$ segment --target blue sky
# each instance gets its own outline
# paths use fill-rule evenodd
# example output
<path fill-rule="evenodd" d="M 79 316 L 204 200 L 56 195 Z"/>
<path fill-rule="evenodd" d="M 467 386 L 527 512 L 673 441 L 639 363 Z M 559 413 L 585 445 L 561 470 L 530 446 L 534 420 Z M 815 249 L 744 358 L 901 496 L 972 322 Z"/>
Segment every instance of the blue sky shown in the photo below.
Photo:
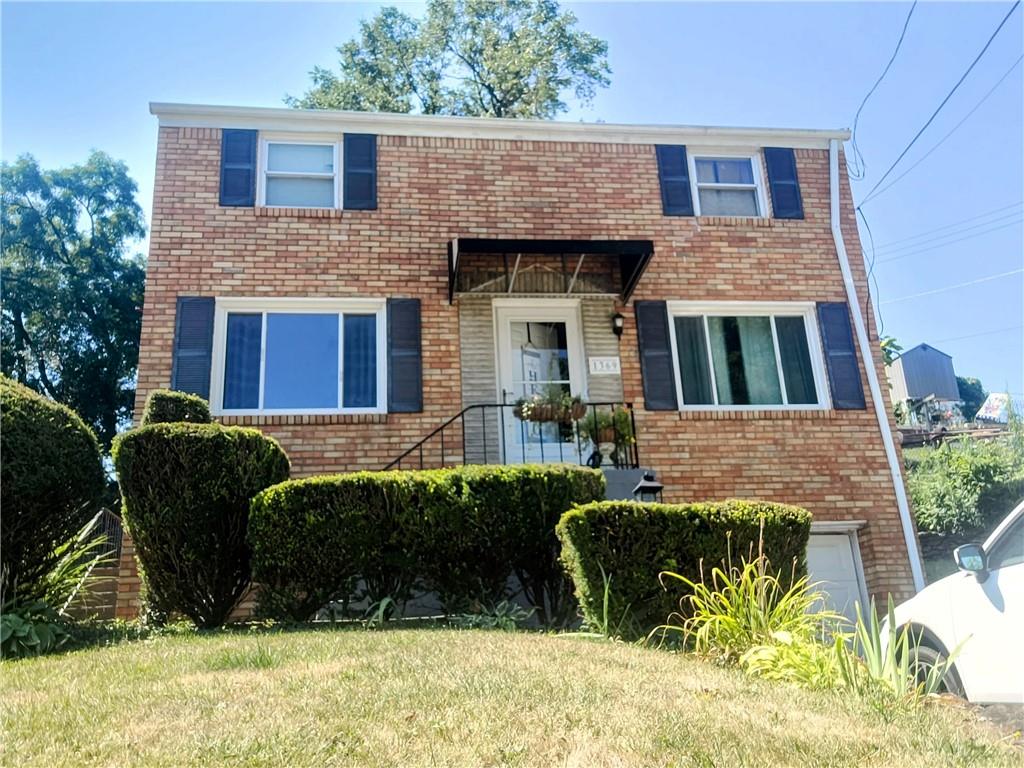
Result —
<path fill-rule="evenodd" d="M 149 100 L 278 106 L 286 93 L 301 94 L 313 65 L 333 66 L 335 46 L 354 34 L 358 20 L 373 13 L 377 5 L 274 3 L 3 3 L 0 7 L 2 30 L 2 157 L 7 160 L 29 151 L 47 168 L 79 162 L 95 147 L 127 162 L 149 215 L 155 157 L 156 121 L 148 112 Z M 832 128 L 851 126 L 857 106 L 888 60 L 910 6 L 905 3 L 595 3 L 565 5 L 577 14 L 582 28 L 609 41 L 612 83 L 589 108 L 574 108 L 563 120 Z M 884 328 L 908 347 L 925 340 L 952 355 L 958 374 L 979 376 L 988 389 L 1024 393 L 1024 276 L 1020 273 L 922 297 L 915 295 L 1022 269 L 1024 247 L 1021 213 L 1024 196 L 1024 67 L 1018 64 L 969 119 L 893 188 L 864 205 L 878 250 L 876 269 Z M 914 12 L 900 56 L 862 114 L 857 138 L 866 161 L 866 178 L 853 184 L 859 203 L 950 90 L 1010 7 L 1010 3 L 921 3 Z M 949 132 L 1007 72 L 1024 49 L 1024 8 L 1018 9 L 974 70 L 889 180 L 896 178 Z M 421 5 L 399 4 L 415 15 Z"/>

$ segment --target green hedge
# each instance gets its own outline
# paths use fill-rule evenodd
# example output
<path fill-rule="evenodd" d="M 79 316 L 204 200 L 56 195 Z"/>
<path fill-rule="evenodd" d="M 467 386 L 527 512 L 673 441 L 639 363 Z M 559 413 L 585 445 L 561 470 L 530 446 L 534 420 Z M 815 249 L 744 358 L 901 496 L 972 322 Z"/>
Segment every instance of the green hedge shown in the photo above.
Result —
<path fill-rule="evenodd" d="M 566 512 L 556 528 L 562 544 L 562 559 L 572 578 L 585 620 L 592 627 L 605 627 L 628 638 L 637 638 L 665 622 L 671 612 L 678 610 L 681 593 L 674 585 L 662 588 L 658 575 L 663 571 L 673 571 L 694 580 L 731 556 L 735 563 L 757 551 L 763 523 L 763 553 L 788 580 L 796 560 L 796 575 L 803 575 L 811 515 L 801 508 L 766 502 L 731 500 L 717 503 L 667 504 L 608 501 L 583 505 Z"/>
<path fill-rule="evenodd" d="M 551 617 L 551 603 L 564 610 L 564 587 L 559 578 L 558 547 L 553 527 L 560 514 L 570 506 L 604 496 L 604 478 L 600 472 L 576 467 L 482 467 L 406 472 L 368 472 L 294 480 L 268 489 L 253 499 L 248 536 L 253 549 L 253 579 L 261 585 L 261 607 L 269 614 L 301 620 L 308 618 L 327 602 L 367 599 L 371 604 L 388 597 L 401 604 L 417 591 L 434 592 L 450 613 L 481 603 L 493 603 L 504 597 L 509 576 L 516 573 L 532 586 L 527 596 L 543 598 L 543 619 Z M 354 593 L 356 582 L 363 583 L 364 592 Z"/>
<path fill-rule="evenodd" d="M 212 419 L 208 402 L 199 396 L 173 390 L 160 389 L 152 391 L 147 398 L 141 422 L 144 425 L 160 423 L 190 422 L 195 423 L 211 423 Z"/>
<path fill-rule="evenodd" d="M 181 612 L 202 627 L 217 626 L 224 622 L 250 582 L 250 551 L 246 539 L 250 500 L 260 491 L 289 477 L 288 458 L 277 442 L 256 430 L 210 424 L 165 423 L 141 427 L 115 438 L 113 453 L 123 499 L 123 512 L 145 579 L 149 599 L 157 613 Z"/>
<path fill-rule="evenodd" d="M 71 409 L 47 399 L 22 385 L 0 376 L 0 433 L 3 443 L 0 453 L 0 507 L 2 514 L 0 533 L 3 566 L 0 570 L 0 606 L 16 598 L 30 602 L 43 596 L 42 580 L 57 562 L 56 548 L 73 537 L 96 512 L 101 502 L 106 483 L 98 442 L 90 429 Z"/>

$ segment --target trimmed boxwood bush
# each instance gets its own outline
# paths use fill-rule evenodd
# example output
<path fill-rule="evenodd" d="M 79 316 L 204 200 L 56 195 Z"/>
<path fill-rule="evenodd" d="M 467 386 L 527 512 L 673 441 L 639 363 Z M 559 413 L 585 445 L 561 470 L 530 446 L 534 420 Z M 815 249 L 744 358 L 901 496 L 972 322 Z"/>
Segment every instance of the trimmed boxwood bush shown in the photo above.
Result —
<path fill-rule="evenodd" d="M 544 624 L 561 626 L 575 618 L 576 608 L 572 584 L 560 560 L 561 547 L 555 529 L 562 515 L 574 506 L 604 499 L 606 482 L 603 473 L 568 465 L 521 465 L 523 466 L 467 467 L 461 470 L 471 490 L 491 519 L 503 521 L 506 529 L 502 535 L 509 549 L 508 556 L 528 602 L 536 609 L 538 619 Z"/>
<path fill-rule="evenodd" d="M 159 613 L 181 612 L 201 627 L 222 625 L 250 582 L 250 551 L 246 538 L 250 500 L 260 491 L 289 477 L 288 458 L 278 443 L 257 430 L 213 424 L 164 423 L 142 427 L 117 437 L 112 450 L 122 492 L 124 521 L 131 533 L 150 599 Z"/>
<path fill-rule="evenodd" d="M 436 593 L 446 610 L 453 612 L 502 599 L 511 573 L 522 573 L 531 585 L 530 598 L 561 589 L 555 523 L 562 511 L 577 503 L 603 496 L 604 480 L 600 472 L 583 468 L 519 466 L 515 467 L 470 467 L 442 470 L 355 473 L 292 481 L 267 489 L 253 500 L 250 522 L 254 580 L 261 585 L 261 607 L 270 614 L 301 620 L 310 617 L 326 602 L 366 598 L 371 604 L 387 597 L 403 603 L 416 589 Z M 364 584 L 365 594 L 352 594 L 357 580 Z"/>
<path fill-rule="evenodd" d="M 212 421 L 208 402 L 199 396 L 174 390 L 159 389 L 151 392 L 147 398 L 141 422 L 143 426 L 158 423 L 188 422 L 197 423 L 208 423 Z"/>
<path fill-rule="evenodd" d="M 30 601 L 43 597 L 41 581 L 57 562 L 56 548 L 75 536 L 81 528 L 97 511 L 105 489 L 105 479 L 98 442 L 90 429 L 71 409 L 54 402 L 7 378 L 0 376 L 0 434 L 4 443 L 0 452 L 0 505 L 3 517 L 0 533 L 3 566 L 0 570 L 0 604 L 15 599 Z"/>
<path fill-rule="evenodd" d="M 662 571 L 672 571 L 697 581 L 715 566 L 730 559 L 735 563 L 758 553 L 758 540 L 763 534 L 763 552 L 787 583 L 792 576 L 803 576 L 811 516 L 806 510 L 788 505 L 755 501 L 730 500 L 714 503 L 668 504 L 610 501 L 582 505 L 567 512 L 556 527 L 561 542 L 563 561 L 573 580 L 585 620 L 592 627 L 603 627 L 629 638 L 641 637 L 666 621 L 670 613 L 679 609 L 680 592 L 674 583 L 663 589 L 658 577 Z"/>

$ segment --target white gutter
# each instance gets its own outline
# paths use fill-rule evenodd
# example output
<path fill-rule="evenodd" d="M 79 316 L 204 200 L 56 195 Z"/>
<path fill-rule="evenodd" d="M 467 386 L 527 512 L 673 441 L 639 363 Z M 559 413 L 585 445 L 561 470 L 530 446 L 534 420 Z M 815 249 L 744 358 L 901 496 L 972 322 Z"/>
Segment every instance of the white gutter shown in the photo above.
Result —
<path fill-rule="evenodd" d="M 829 156 L 831 211 L 831 227 L 860 351 L 871 393 L 872 400 L 887 457 L 898 506 L 915 589 L 920 592 L 925 586 L 923 568 L 899 461 L 896 450 L 874 360 L 873 352 L 860 306 L 841 229 L 838 140 L 832 138 L 829 143 Z"/>
<path fill-rule="evenodd" d="M 151 102 L 149 111 L 158 117 L 160 126 L 257 129 L 262 131 L 327 132 L 366 132 L 397 136 L 628 144 L 691 144 L 712 147 L 742 147 L 781 146 L 797 148 L 825 149 L 830 139 L 847 140 L 851 134 L 845 129 L 833 130 L 677 125 L 643 125 L 567 122 L 547 120 L 470 117 L 253 107 L 182 104 Z"/>

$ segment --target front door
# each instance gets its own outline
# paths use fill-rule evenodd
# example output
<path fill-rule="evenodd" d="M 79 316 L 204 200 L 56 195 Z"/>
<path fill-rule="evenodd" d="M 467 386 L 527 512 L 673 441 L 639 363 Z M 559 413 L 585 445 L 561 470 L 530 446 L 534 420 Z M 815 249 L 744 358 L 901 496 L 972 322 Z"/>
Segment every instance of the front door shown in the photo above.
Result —
<path fill-rule="evenodd" d="M 548 301 L 495 303 L 499 372 L 499 389 L 502 401 L 510 406 L 521 400 L 536 396 L 553 401 L 565 395 L 583 395 L 582 343 L 577 302 Z M 556 421 L 532 421 L 518 418 L 510 407 L 503 409 L 502 446 L 504 463 L 580 462 L 579 442 L 573 424 Z"/>

